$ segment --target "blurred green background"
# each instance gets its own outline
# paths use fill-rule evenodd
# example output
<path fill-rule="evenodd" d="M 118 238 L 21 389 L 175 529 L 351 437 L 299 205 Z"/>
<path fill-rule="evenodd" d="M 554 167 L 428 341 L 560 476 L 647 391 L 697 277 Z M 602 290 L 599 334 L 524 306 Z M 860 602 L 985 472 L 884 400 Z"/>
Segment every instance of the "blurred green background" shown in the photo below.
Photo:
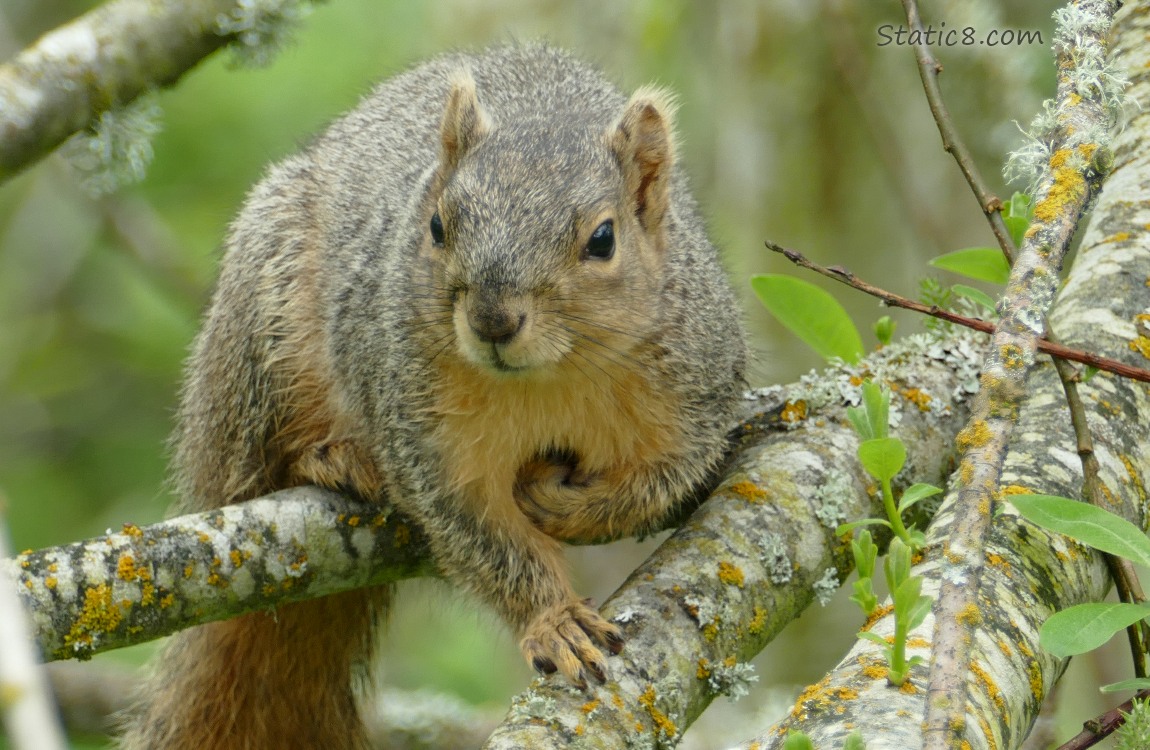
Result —
<path fill-rule="evenodd" d="M 164 120 L 146 180 L 110 196 L 91 200 L 59 157 L 49 158 L 0 188 L 0 484 L 16 549 L 74 541 L 131 522 L 156 521 L 170 501 L 164 487 L 165 442 L 186 350 L 209 292 L 224 228 L 265 165 L 289 153 L 331 118 L 352 106 L 374 81 L 446 48 L 544 37 L 598 63 L 626 90 L 653 80 L 679 91 L 682 150 L 699 199 L 744 302 L 743 314 L 754 335 L 754 385 L 790 381 L 820 361 L 766 316 L 750 296 L 746 278 L 756 272 L 792 272 L 788 263 L 762 249 L 766 237 L 913 297 L 930 257 L 961 247 L 994 244 L 985 220 L 941 142 L 924 101 L 911 48 L 880 44 L 879 26 L 904 23 L 896 0 L 640 0 L 636 2 L 529 2 L 525 0 L 331 0 L 308 17 L 290 46 L 267 69 L 235 69 L 228 53 L 216 54 L 159 97 Z M 1006 153 L 1022 141 L 1015 122 L 1027 123 L 1054 86 L 1050 46 L 1054 1 L 952 1 L 928 3 L 926 20 L 952 28 L 1040 30 L 1044 43 L 1005 47 L 938 47 L 947 102 L 988 180 L 1006 198 L 999 171 Z M 434 582 L 406 586 L 385 649 L 382 672 L 386 684 L 439 689 L 498 708 L 529 679 L 510 638 L 494 617 Z M 757 690 L 734 707 L 721 700 L 688 735 L 691 747 L 719 747 L 746 734 L 746 722 L 783 710 L 803 683 L 816 680 L 852 641 L 858 613 L 839 603 L 809 612 L 760 658 Z M 98 3 L 81 0 L 0 0 L 0 59 Z M 603 599 L 652 545 L 626 542 L 572 553 L 581 590 Z M 868 297 L 833 288 L 864 331 L 884 312 Z M 919 322 L 894 312 L 901 334 L 920 329 Z M 1082 699 L 1069 721 L 1082 721 L 1096 705 Z"/>

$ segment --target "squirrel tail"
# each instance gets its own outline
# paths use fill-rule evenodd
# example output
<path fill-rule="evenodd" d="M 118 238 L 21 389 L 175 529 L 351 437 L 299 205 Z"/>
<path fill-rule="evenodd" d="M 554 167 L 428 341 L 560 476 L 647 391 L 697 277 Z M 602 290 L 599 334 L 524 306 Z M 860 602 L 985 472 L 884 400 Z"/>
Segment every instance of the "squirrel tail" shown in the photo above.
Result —
<path fill-rule="evenodd" d="M 141 687 L 128 731 L 121 740 L 123 750 L 233 750 L 329 748 L 333 750 L 365 750 L 369 747 L 355 695 L 356 679 L 370 661 L 375 625 L 385 615 L 391 596 L 391 587 L 375 587 L 282 606 L 273 611 L 253 613 L 235 619 L 208 624 L 174 635 L 157 661 L 161 668 Z"/>

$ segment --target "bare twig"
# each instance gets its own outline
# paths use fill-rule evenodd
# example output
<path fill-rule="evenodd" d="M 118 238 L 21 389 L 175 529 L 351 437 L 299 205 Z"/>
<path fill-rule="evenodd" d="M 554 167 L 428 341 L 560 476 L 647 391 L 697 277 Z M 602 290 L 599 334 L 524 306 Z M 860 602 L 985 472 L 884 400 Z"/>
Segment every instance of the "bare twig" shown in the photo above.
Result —
<path fill-rule="evenodd" d="M 957 131 L 943 100 L 938 80 L 943 67 L 934 57 L 925 43 L 921 41 L 913 45 L 926 97 L 942 138 L 944 150 L 953 156 L 971 188 L 975 194 L 1008 263 L 1012 263 L 1015 252 L 1014 244 L 1001 214 L 1002 202 L 986 185 L 970 153 Z M 911 38 L 925 39 L 916 0 L 902 0 L 910 29 L 920 32 Z"/>
<path fill-rule="evenodd" d="M 934 306 L 925 305 L 863 281 L 848 270 L 840 266 L 825 267 L 812 261 L 800 252 L 779 245 L 770 241 L 765 241 L 766 248 L 783 255 L 794 264 L 845 284 L 881 300 L 889 306 L 898 307 L 934 317 L 988 334 L 994 333 L 994 325 L 990 322 L 965 316 Z M 1124 377 L 1143 382 L 1150 382 L 1150 370 L 1133 366 L 1126 363 L 1062 345 L 1044 338 L 1038 340 L 1037 349 L 1050 356 L 1083 364 Z"/>
<path fill-rule="evenodd" d="M 1143 690 L 1121 705 L 1085 722 L 1083 731 L 1067 742 L 1059 746 L 1056 750 L 1084 750 L 1097 744 L 1110 735 L 1125 723 L 1124 713 L 1129 713 L 1133 708 L 1134 700 L 1150 700 L 1150 690 Z"/>
<path fill-rule="evenodd" d="M 1077 389 L 1078 373 L 1066 361 L 1055 358 L 1054 363 L 1065 394 L 1076 438 L 1077 450 L 1083 469 L 1083 484 L 1082 493 L 1086 501 L 1105 510 L 1108 504 L 1103 494 L 1108 491 L 1102 481 L 1084 406 Z M 1107 553 L 1104 556 L 1122 602 L 1143 602 L 1145 598 L 1132 563 L 1125 558 Z M 1145 651 L 1140 623 L 1135 623 L 1126 628 L 1136 677 L 1146 677 Z M 1048 331 L 1048 338 L 1053 335 Z"/>

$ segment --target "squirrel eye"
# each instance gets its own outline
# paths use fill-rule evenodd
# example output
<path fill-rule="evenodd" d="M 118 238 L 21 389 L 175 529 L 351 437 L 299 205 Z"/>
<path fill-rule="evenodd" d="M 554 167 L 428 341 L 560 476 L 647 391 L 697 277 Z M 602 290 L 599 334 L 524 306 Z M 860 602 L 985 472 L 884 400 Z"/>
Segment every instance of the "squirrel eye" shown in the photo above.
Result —
<path fill-rule="evenodd" d="M 436 211 L 431 218 L 430 223 L 430 231 L 432 239 L 435 245 L 440 246 L 444 245 L 445 237 L 443 223 L 438 211 Z"/>
<path fill-rule="evenodd" d="M 594 230 L 587 244 L 585 252 L 586 257 L 602 260 L 607 260 L 613 257 L 615 247 L 613 223 L 610 219 L 602 223 Z"/>

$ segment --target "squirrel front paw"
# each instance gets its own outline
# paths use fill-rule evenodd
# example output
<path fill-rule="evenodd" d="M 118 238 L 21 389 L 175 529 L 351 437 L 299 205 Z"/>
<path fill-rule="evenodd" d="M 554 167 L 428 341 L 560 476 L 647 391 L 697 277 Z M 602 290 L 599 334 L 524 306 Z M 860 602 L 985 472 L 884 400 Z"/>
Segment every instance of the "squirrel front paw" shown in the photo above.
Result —
<path fill-rule="evenodd" d="M 586 688 L 588 674 L 602 684 L 606 679 L 606 660 L 600 647 L 606 648 L 611 654 L 617 654 L 622 650 L 624 641 L 621 630 L 603 618 L 591 605 L 590 599 L 569 601 L 550 606 L 538 614 L 527 627 L 520 643 L 521 650 L 532 667 L 543 674 L 559 672 L 579 688 Z"/>
<path fill-rule="evenodd" d="M 587 542 L 603 536 L 608 531 L 604 527 L 604 520 L 596 517 L 596 508 L 600 507 L 600 499 L 607 491 L 598 475 L 582 470 L 575 456 L 564 452 L 549 452 L 525 463 L 518 472 L 514 490 L 514 497 L 520 509 L 536 527 L 551 537 L 566 541 Z"/>

